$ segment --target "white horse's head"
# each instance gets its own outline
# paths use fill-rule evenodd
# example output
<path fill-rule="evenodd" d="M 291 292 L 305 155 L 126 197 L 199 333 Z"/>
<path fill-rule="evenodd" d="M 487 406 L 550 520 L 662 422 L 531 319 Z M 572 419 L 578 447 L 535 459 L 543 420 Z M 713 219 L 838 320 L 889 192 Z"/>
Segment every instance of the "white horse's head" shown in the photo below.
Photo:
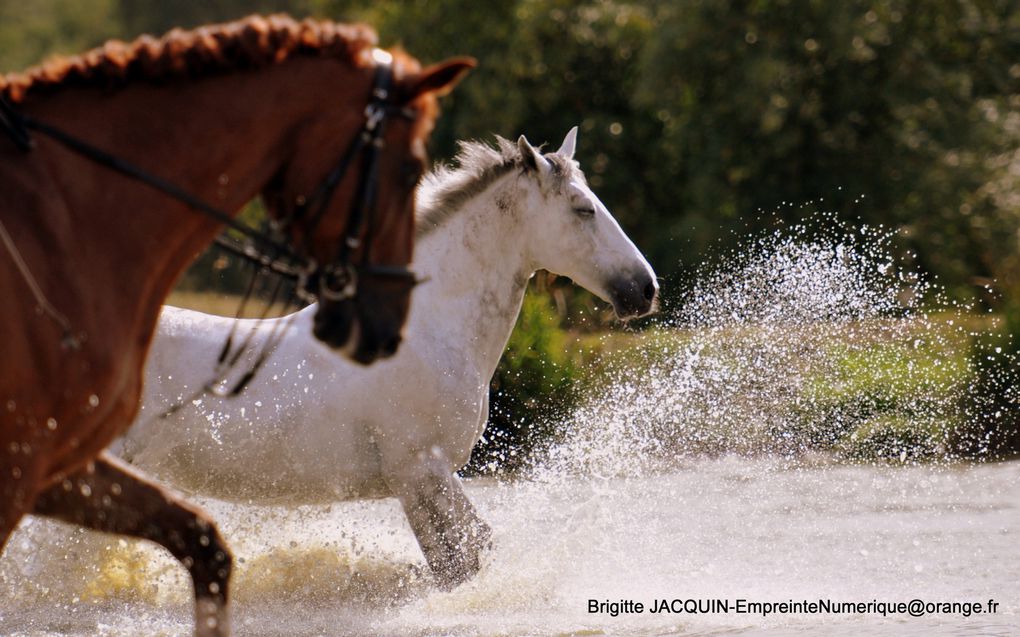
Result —
<path fill-rule="evenodd" d="M 604 205 L 589 187 L 577 162 L 573 160 L 578 130 L 575 126 L 567 134 L 560 148 L 554 153 L 543 154 L 529 143 L 523 135 L 517 141 L 525 170 L 524 177 L 518 183 L 526 188 L 526 204 L 517 207 L 521 214 L 532 215 L 524 224 L 535 229 L 527 243 L 528 257 L 535 269 L 543 269 L 568 277 L 613 305 L 616 314 L 623 319 L 642 316 L 653 311 L 659 287 L 653 270 Z"/>

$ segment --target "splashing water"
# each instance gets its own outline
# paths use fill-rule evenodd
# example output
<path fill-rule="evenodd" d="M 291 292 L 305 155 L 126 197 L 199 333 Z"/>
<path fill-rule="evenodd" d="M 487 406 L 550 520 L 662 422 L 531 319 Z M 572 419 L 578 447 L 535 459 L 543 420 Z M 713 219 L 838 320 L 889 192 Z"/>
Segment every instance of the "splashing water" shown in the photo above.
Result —
<path fill-rule="evenodd" d="M 769 452 L 789 455 L 818 450 L 835 451 L 847 458 L 894 458 L 900 460 L 951 456 L 952 425 L 960 420 L 960 397 L 969 381 L 964 347 L 970 335 L 960 318 L 963 308 L 939 299 L 938 290 L 915 274 L 898 269 L 890 251 L 893 234 L 880 228 L 850 229 L 822 216 L 824 231 L 811 224 L 776 233 L 732 254 L 698 278 L 686 302 L 665 320 L 662 329 L 638 353 L 613 364 L 565 427 L 565 439 L 540 463 L 542 472 L 555 474 L 577 470 L 613 475 L 641 475 L 675 466 L 677 458 L 704 454 Z M 939 305 L 936 311 L 918 309 L 918 301 L 926 298 Z"/>
<path fill-rule="evenodd" d="M 641 340 L 640 348 L 611 361 L 576 411 L 561 424 L 563 435 L 526 474 L 515 481 L 472 480 L 466 490 L 496 534 L 485 566 L 475 579 L 449 592 L 437 591 L 394 501 L 341 503 L 329 508 L 256 508 L 206 501 L 237 554 L 233 626 L 237 635 L 703 635 L 1020 634 L 1020 599 L 1015 595 L 1020 463 L 970 464 L 954 461 L 953 438 L 969 373 L 962 345 L 969 336 L 962 314 L 947 302 L 927 313 L 918 302 L 938 295 L 934 287 L 897 267 L 886 230 L 844 228 L 822 218 L 826 231 L 798 225 L 734 252 L 699 275 L 687 300 Z M 40 520 L 28 520 L 15 535 L 0 562 L 0 635 L 190 635 L 190 587 L 183 570 L 164 553 L 141 543 L 103 537 Z M 654 600 L 906 602 L 916 598 L 926 602 L 998 602 L 995 613 L 929 615 L 829 614 L 649 613 Z M 592 602 L 642 602 L 643 613 L 588 612 Z"/>

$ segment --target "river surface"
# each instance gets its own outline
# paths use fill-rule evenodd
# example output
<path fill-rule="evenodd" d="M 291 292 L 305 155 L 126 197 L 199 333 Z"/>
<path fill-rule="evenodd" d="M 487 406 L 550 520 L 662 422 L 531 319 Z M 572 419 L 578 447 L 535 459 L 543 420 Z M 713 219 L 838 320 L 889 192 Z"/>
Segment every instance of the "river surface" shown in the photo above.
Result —
<path fill-rule="evenodd" d="M 835 464 L 825 460 L 725 458 L 685 462 L 670 472 L 633 478 L 542 476 L 518 482 L 469 481 L 467 492 L 493 527 L 495 544 L 479 577 L 449 593 L 435 589 L 398 507 L 391 501 L 352 503 L 325 508 L 252 508 L 207 501 L 239 557 L 232 621 L 236 635 L 262 636 L 419 635 L 1018 635 L 1020 624 L 1020 463 L 900 466 Z M 189 585 L 181 568 L 164 554 L 143 544 L 104 537 L 31 518 L 15 534 L 0 563 L 0 635 L 191 635 Z M 958 604 L 953 611 L 917 617 L 896 613 L 739 613 L 737 602 L 908 602 L 915 601 Z M 649 608 L 659 600 L 717 600 L 707 613 L 651 613 Z M 588 612 L 591 601 L 621 603 L 620 610 L 644 604 L 644 613 Z M 966 615 L 965 603 L 980 603 L 986 612 L 989 599 L 997 602 L 996 612 Z"/>

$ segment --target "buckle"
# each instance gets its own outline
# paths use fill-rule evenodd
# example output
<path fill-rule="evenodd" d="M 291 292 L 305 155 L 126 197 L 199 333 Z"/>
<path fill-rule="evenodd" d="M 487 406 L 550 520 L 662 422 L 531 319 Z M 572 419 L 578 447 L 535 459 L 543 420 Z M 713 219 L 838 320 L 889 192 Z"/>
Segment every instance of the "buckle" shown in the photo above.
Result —
<path fill-rule="evenodd" d="M 322 300 L 334 302 L 353 299 L 357 292 L 357 274 L 353 266 L 346 264 L 332 264 L 322 269 L 318 272 L 319 284 L 319 296 Z"/>
<path fill-rule="evenodd" d="M 364 130 L 368 132 L 374 132 L 380 123 L 386 116 L 386 109 L 383 102 L 372 101 L 366 106 L 364 114 L 366 119 L 364 127 Z"/>

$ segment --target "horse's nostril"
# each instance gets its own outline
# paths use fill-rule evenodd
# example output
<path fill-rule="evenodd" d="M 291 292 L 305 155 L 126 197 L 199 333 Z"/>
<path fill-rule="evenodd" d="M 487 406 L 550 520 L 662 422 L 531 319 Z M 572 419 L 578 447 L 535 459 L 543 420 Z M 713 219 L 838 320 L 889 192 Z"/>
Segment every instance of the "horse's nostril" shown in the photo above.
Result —
<path fill-rule="evenodd" d="M 655 298 L 656 292 L 656 287 L 654 281 L 650 281 L 644 288 L 644 296 L 645 300 L 650 302 Z"/>

